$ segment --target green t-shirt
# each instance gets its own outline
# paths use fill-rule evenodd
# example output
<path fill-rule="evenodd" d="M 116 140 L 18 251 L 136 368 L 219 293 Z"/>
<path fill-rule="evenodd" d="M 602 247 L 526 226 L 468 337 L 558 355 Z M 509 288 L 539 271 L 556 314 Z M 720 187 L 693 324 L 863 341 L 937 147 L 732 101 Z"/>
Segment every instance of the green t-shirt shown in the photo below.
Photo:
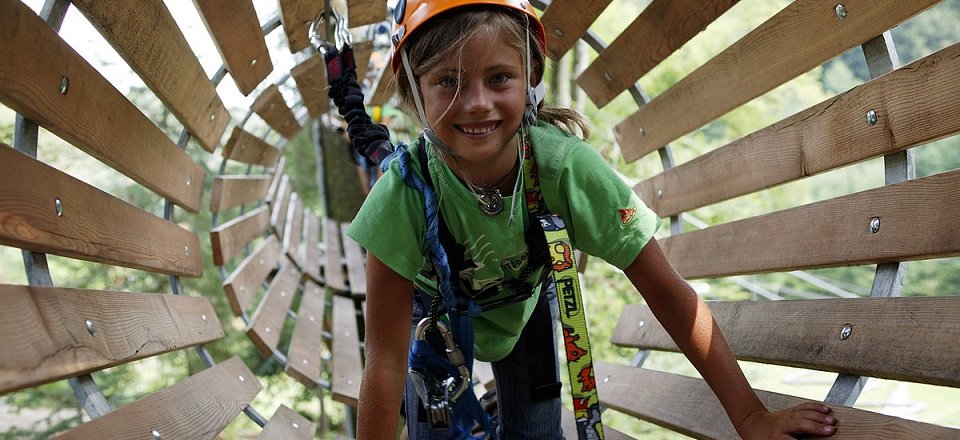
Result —
<path fill-rule="evenodd" d="M 530 138 L 540 174 L 541 190 L 548 210 L 563 217 L 573 246 L 586 253 L 601 258 L 623 270 L 633 261 L 659 227 L 660 220 L 584 140 L 566 134 L 553 125 L 540 123 L 530 129 Z M 428 151 L 428 163 L 440 201 L 441 214 L 454 239 L 463 249 L 460 278 L 469 295 L 486 299 L 507 296 L 515 292 L 518 278 L 527 263 L 527 247 L 523 233 L 529 226 L 522 179 L 516 196 L 504 196 L 503 211 L 495 216 L 489 216 L 480 211 L 477 199 L 440 159 L 434 157 L 431 147 Z M 348 231 L 348 235 L 393 270 L 430 294 L 436 294 L 436 286 L 428 277 L 434 270 L 426 255 L 424 203 L 420 192 L 403 183 L 395 160 L 374 186 Z M 495 362 L 511 352 L 540 295 L 536 294 L 527 300 L 485 312 L 474 318 L 475 359 Z M 417 156 L 420 144 L 410 147 L 410 169 L 422 176 Z M 508 225 L 512 197 L 517 197 L 512 227 Z"/>

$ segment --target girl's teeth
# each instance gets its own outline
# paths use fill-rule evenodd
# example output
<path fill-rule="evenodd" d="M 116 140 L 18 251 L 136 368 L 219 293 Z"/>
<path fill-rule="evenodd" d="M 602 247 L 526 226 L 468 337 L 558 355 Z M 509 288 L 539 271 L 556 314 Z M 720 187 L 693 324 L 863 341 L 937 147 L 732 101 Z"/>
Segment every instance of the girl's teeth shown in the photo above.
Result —
<path fill-rule="evenodd" d="M 462 127 L 462 129 L 465 133 L 470 134 L 483 134 L 492 131 L 492 127 L 476 128 L 472 128 Z"/>

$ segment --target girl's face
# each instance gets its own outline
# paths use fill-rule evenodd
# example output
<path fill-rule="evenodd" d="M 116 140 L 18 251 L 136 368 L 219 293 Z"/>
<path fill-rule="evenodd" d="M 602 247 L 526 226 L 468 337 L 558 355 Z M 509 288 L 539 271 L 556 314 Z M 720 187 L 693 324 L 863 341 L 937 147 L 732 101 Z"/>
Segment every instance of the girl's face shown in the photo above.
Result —
<path fill-rule="evenodd" d="M 451 55 L 421 76 L 420 81 L 426 116 L 436 134 L 451 147 L 458 163 L 467 162 L 473 167 L 481 166 L 495 168 L 512 167 L 516 158 L 515 137 L 523 115 L 528 81 L 524 76 L 524 62 L 518 50 L 497 39 L 491 32 L 481 32 L 468 40 L 461 53 L 453 51 Z"/>

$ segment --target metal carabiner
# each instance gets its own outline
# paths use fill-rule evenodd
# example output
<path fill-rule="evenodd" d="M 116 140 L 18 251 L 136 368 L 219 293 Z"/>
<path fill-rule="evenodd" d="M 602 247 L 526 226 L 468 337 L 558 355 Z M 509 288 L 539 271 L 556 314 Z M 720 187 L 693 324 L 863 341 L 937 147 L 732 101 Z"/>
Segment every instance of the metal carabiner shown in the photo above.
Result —
<path fill-rule="evenodd" d="M 346 17 L 341 15 L 331 7 L 328 9 L 321 10 L 317 16 L 311 21 L 308 32 L 309 38 L 315 47 L 322 51 L 325 43 L 327 39 L 320 35 L 320 29 L 326 20 L 328 13 L 332 16 L 333 20 L 334 31 L 331 35 L 328 30 L 328 38 L 332 37 L 334 46 L 338 51 L 343 49 L 347 45 L 352 44 L 352 35 L 348 27 Z M 326 26 L 330 26 L 328 21 Z"/>
<path fill-rule="evenodd" d="M 460 376 L 459 385 L 455 377 L 447 377 L 441 380 L 425 372 L 410 369 L 409 373 L 414 384 L 414 389 L 421 401 L 427 414 L 427 420 L 432 427 L 449 427 L 452 422 L 453 405 L 456 401 L 470 385 L 470 372 L 464 364 L 464 357 L 447 325 L 441 321 L 435 321 L 435 327 L 440 333 L 444 341 L 446 356 Z M 433 326 L 430 318 L 424 318 L 418 323 L 415 333 L 416 340 L 424 341 L 428 330 Z"/>

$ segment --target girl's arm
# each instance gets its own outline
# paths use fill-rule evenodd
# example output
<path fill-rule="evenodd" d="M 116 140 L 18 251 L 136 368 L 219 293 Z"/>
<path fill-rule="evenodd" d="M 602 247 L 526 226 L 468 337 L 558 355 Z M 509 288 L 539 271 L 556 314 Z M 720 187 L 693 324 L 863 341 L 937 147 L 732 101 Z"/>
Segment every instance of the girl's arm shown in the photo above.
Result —
<path fill-rule="evenodd" d="M 404 386 L 407 375 L 407 355 L 411 330 L 413 283 L 393 271 L 372 254 L 368 253 L 366 270 L 367 284 L 365 342 L 365 356 L 366 362 L 359 398 L 357 439 L 392 439 L 396 437 Z"/>
<path fill-rule="evenodd" d="M 828 415 L 830 408 L 821 404 L 808 403 L 774 413 L 769 413 L 748 383 L 732 352 L 705 304 L 682 277 L 672 268 L 655 239 L 651 239 L 634 261 L 624 270 L 627 276 L 642 295 L 658 320 L 699 372 L 718 398 L 738 433 L 745 438 L 791 438 L 786 434 L 793 433 L 832 435 L 835 429 L 836 419 Z"/>

